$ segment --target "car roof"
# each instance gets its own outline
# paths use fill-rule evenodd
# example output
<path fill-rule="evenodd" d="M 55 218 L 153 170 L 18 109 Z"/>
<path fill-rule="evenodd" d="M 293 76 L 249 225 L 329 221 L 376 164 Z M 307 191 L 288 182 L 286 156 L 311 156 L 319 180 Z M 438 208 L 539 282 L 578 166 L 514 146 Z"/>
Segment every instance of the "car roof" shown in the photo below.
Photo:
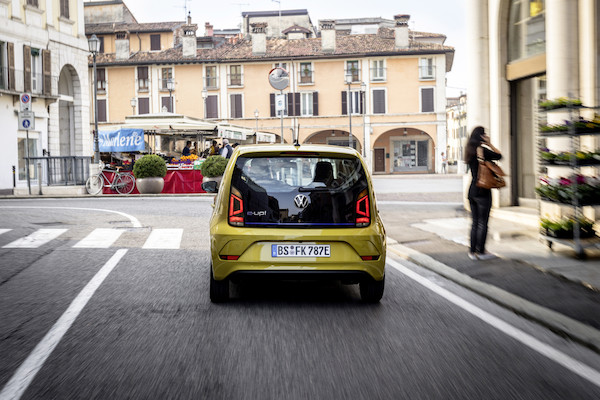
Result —
<path fill-rule="evenodd" d="M 315 155 L 327 154 L 330 155 L 355 156 L 360 156 L 360 154 L 355 150 L 349 147 L 336 146 L 332 145 L 313 145 L 309 144 L 303 145 L 281 144 L 255 144 L 253 145 L 242 145 L 238 146 L 239 156 L 246 156 L 256 154 L 268 154 L 274 156 L 278 154 L 285 153 L 286 156 L 292 156 L 295 152 L 299 155 L 310 155 L 306 153 L 315 153 Z"/>

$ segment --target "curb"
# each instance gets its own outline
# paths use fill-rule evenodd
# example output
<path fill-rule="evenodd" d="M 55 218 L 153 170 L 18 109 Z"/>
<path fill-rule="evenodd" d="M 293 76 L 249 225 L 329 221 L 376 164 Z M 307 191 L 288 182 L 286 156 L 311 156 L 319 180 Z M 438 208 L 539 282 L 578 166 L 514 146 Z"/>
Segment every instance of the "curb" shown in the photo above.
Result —
<path fill-rule="evenodd" d="M 402 258 L 434 272 L 450 280 L 487 298 L 492 301 L 542 325 L 559 334 L 586 346 L 600 354 L 600 331 L 559 313 L 531 302 L 492 285 L 476 280 L 465 274 L 459 272 L 427 255 L 405 246 L 392 239 L 387 239 L 388 249 Z"/>

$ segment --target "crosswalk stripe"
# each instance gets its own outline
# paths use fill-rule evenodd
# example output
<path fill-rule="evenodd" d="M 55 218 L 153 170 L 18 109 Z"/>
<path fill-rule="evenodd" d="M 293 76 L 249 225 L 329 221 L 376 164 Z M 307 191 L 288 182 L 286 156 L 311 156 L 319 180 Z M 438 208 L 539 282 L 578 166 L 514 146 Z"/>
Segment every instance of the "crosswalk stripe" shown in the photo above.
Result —
<path fill-rule="evenodd" d="M 183 231 L 183 229 L 153 229 L 148 238 L 143 246 L 144 249 L 179 249 Z"/>
<path fill-rule="evenodd" d="M 87 236 L 81 240 L 72 247 L 76 248 L 108 248 L 120 237 L 123 232 L 123 229 L 118 229 L 98 228 L 93 231 Z"/>
<path fill-rule="evenodd" d="M 61 235 L 67 231 L 67 229 L 40 229 L 25 237 L 16 240 L 2 247 L 4 248 L 37 248 L 47 243 Z"/>
<path fill-rule="evenodd" d="M 11 231 L 11 229 L 0 229 L 0 234 L 1 234 Z"/>

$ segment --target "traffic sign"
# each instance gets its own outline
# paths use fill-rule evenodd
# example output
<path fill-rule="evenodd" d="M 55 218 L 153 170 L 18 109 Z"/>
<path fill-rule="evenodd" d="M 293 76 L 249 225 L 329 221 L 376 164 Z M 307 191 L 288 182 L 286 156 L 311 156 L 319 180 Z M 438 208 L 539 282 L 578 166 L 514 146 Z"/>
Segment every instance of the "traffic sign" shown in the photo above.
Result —
<path fill-rule="evenodd" d="M 31 104 L 32 100 L 31 95 L 30 93 L 22 93 L 20 96 L 20 111 L 31 111 Z"/>
<path fill-rule="evenodd" d="M 21 130 L 34 130 L 35 128 L 35 116 L 33 112 L 29 111 L 22 111 L 24 112 L 19 112 L 18 116 L 19 118 L 19 124 L 18 129 Z"/>

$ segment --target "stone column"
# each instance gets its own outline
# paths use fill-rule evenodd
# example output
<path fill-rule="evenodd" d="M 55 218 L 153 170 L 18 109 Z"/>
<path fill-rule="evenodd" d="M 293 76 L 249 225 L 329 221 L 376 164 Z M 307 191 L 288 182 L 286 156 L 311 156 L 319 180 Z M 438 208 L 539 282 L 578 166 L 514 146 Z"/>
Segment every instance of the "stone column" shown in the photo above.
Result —
<path fill-rule="evenodd" d="M 468 67 L 468 73 L 469 79 L 467 91 L 468 113 L 468 120 L 467 127 L 469 134 L 473 127 L 480 125 L 489 129 L 490 122 L 489 74 L 489 45 L 488 22 L 488 0 L 468 0 L 466 5 L 467 13 L 467 52 L 469 60 Z"/>
<path fill-rule="evenodd" d="M 579 79 L 578 58 L 579 53 L 578 26 L 578 0 L 546 0 L 546 40 L 547 98 L 552 99 L 559 97 L 579 97 Z"/>

